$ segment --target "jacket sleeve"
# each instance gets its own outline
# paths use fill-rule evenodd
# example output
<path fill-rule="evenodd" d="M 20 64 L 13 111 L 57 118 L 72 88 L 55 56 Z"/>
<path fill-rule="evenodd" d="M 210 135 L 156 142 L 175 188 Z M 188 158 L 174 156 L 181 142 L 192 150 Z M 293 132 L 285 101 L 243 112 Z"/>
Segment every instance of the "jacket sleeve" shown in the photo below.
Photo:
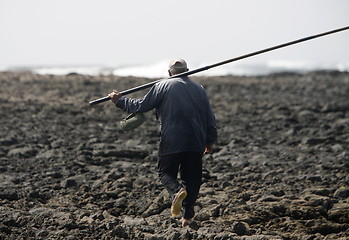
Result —
<path fill-rule="evenodd" d="M 207 130 L 206 145 L 213 145 L 217 140 L 217 130 L 215 117 L 212 111 L 210 104 L 208 105 L 207 118 Z"/>
<path fill-rule="evenodd" d="M 154 85 L 149 91 L 143 98 L 144 99 L 134 99 L 123 96 L 121 96 L 115 105 L 121 109 L 129 113 L 142 113 L 147 112 L 157 107 L 161 102 L 162 94 L 157 85 Z"/>

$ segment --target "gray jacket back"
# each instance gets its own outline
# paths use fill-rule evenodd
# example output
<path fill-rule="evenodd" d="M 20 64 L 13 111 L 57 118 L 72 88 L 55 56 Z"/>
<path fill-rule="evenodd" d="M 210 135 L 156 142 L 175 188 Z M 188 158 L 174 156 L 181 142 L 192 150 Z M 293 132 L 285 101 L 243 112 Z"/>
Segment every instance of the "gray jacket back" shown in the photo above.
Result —
<path fill-rule="evenodd" d="M 133 99 L 122 96 L 116 103 L 116 106 L 130 113 L 143 113 L 155 109 L 160 125 L 160 134 L 159 155 L 165 155 L 189 151 L 203 153 L 206 145 L 211 145 L 216 141 L 217 133 L 215 118 L 211 108 L 207 94 L 202 86 L 194 82 L 189 77 L 183 77 L 164 80 L 156 83 L 142 99 Z"/>

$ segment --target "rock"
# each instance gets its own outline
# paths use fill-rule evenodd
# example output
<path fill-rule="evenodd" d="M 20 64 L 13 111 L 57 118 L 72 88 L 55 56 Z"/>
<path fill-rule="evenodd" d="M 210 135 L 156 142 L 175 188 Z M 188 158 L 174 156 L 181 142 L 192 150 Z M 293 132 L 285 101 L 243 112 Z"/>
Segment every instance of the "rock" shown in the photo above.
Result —
<path fill-rule="evenodd" d="M 276 202 L 280 201 L 280 198 L 270 195 L 266 195 L 268 196 L 263 196 L 263 197 L 259 199 L 259 201 L 264 202 Z"/>
<path fill-rule="evenodd" d="M 61 185 L 56 184 L 55 186 L 54 184 L 52 188 L 55 190 L 61 190 L 62 189 Z"/>
<path fill-rule="evenodd" d="M 342 225 L 342 224 L 327 222 L 329 223 L 325 223 L 318 226 L 312 227 L 309 232 L 313 234 L 319 233 L 323 235 L 327 235 L 333 233 L 338 233 L 347 230 L 349 227 L 349 225 Z"/>
<path fill-rule="evenodd" d="M 302 144 L 309 145 L 316 145 L 324 143 L 327 140 L 324 138 L 310 138 L 306 137 L 302 139 Z"/>
<path fill-rule="evenodd" d="M 211 211 L 210 213 L 207 209 L 207 211 L 201 211 L 198 213 L 197 214 L 195 217 L 196 220 L 200 221 L 204 221 L 209 220 L 211 216 Z"/>
<path fill-rule="evenodd" d="M 6 234 L 11 234 L 12 232 L 11 228 L 4 226 L 0 226 L 0 232 L 2 232 Z"/>
<path fill-rule="evenodd" d="M 28 211 L 30 214 L 37 215 L 41 215 L 48 216 L 52 215 L 52 209 L 44 207 L 39 207 L 37 208 L 33 208 Z"/>
<path fill-rule="evenodd" d="M 53 178 L 58 179 L 63 177 L 62 173 L 58 172 L 47 172 L 46 175 Z"/>
<path fill-rule="evenodd" d="M 77 186 L 78 184 L 76 180 L 72 178 L 68 178 L 68 179 L 63 180 L 61 184 L 62 187 L 65 188 L 69 188 Z"/>
<path fill-rule="evenodd" d="M 283 204 L 272 204 L 270 208 L 270 211 L 280 216 L 284 216 L 287 210 L 287 207 Z"/>
<path fill-rule="evenodd" d="M 312 111 L 308 110 L 304 110 L 298 113 L 300 117 L 307 117 L 311 118 L 315 116 L 315 113 Z"/>
<path fill-rule="evenodd" d="M 249 192 L 242 192 L 244 193 L 240 193 L 237 197 L 239 199 L 243 199 L 245 201 L 249 201 L 251 198 L 251 194 L 253 193 Z"/>
<path fill-rule="evenodd" d="M 332 189 L 328 188 L 314 188 L 316 189 L 311 189 L 307 190 L 309 191 L 309 193 L 318 195 L 325 196 L 329 197 L 330 195 L 333 191 Z"/>
<path fill-rule="evenodd" d="M 222 205 L 220 204 L 215 206 L 213 206 L 210 210 L 212 218 L 213 217 L 219 217 L 220 215 L 220 211 L 222 207 Z"/>
<path fill-rule="evenodd" d="M 7 218 L 3 219 L 2 223 L 8 227 L 19 227 L 19 223 L 14 219 L 10 217 L 11 218 Z"/>
<path fill-rule="evenodd" d="M 11 157 L 20 157 L 27 158 L 35 156 L 37 154 L 37 150 L 31 147 L 19 147 L 21 148 L 16 148 L 12 149 L 8 152 L 8 156 Z"/>
<path fill-rule="evenodd" d="M 123 239 L 127 239 L 128 237 L 128 235 L 126 231 L 122 226 L 119 225 L 117 226 L 111 231 L 110 235 L 113 237 L 118 237 Z"/>
<path fill-rule="evenodd" d="M 147 151 L 139 150 L 105 150 L 103 151 L 94 151 L 94 156 L 107 157 L 116 157 L 135 158 L 141 158 L 141 159 L 145 158 L 148 154 L 148 152 Z"/>
<path fill-rule="evenodd" d="M 342 126 L 344 127 L 349 125 L 349 118 L 341 118 L 343 119 L 338 119 L 338 120 L 334 122 L 334 126 L 337 127 L 342 127 Z"/>
<path fill-rule="evenodd" d="M 319 206 L 323 207 L 326 210 L 330 207 L 332 202 L 330 198 L 325 196 L 314 195 L 310 194 L 307 194 L 301 197 L 307 201 L 308 201 L 308 205 L 316 207 Z"/>
<path fill-rule="evenodd" d="M 35 191 L 31 191 L 28 196 L 28 197 L 33 198 L 40 198 L 41 197 L 39 193 L 40 192 L 38 192 L 34 190 Z"/>
<path fill-rule="evenodd" d="M 17 178 L 13 178 L 15 179 L 12 179 L 12 182 L 15 184 L 20 184 L 21 183 L 21 179 Z"/>
<path fill-rule="evenodd" d="M 167 193 L 164 191 L 162 191 L 160 195 L 154 199 L 155 200 L 151 203 L 149 205 L 142 214 L 143 217 L 148 217 L 157 214 L 159 214 L 167 208 L 169 208 L 171 203 L 170 204 L 170 200 L 166 197 Z"/>
<path fill-rule="evenodd" d="M 333 152 L 341 152 L 345 149 L 344 148 L 341 144 L 335 144 L 330 147 L 331 148 Z"/>
<path fill-rule="evenodd" d="M 307 177 L 306 175 L 306 180 L 313 182 L 321 182 L 322 181 L 322 177 L 318 175 L 308 175 Z"/>
<path fill-rule="evenodd" d="M 334 197 L 335 197 L 339 198 L 344 199 L 349 197 L 349 187 L 342 187 L 338 189 L 334 192 Z"/>
<path fill-rule="evenodd" d="M 85 216 L 81 218 L 78 223 L 81 224 L 85 224 L 86 223 L 91 224 L 95 221 L 94 220 L 93 218 L 88 216 Z"/>
<path fill-rule="evenodd" d="M 18 193 L 19 192 L 14 189 L 0 189 L 0 199 L 4 199 L 8 200 L 13 201 L 20 199 L 20 197 Z"/>
<path fill-rule="evenodd" d="M 60 157 L 64 156 L 62 152 L 57 148 L 56 149 L 52 149 L 43 151 L 38 153 L 36 156 L 36 158 L 41 159 L 56 159 Z"/>
<path fill-rule="evenodd" d="M 73 229 L 76 225 L 76 224 L 73 218 L 71 213 L 67 212 L 57 211 L 53 211 L 52 213 L 52 217 L 56 223 L 60 226 L 61 229 L 65 228 L 69 229 Z M 72 226 L 73 228 L 71 228 Z"/>
<path fill-rule="evenodd" d="M 135 226 L 146 225 L 147 223 L 144 218 L 133 218 L 126 216 L 124 219 L 124 224 L 128 226 Z"/>
<path fill-rule="evenodd" d="M 0 138 L 0 146 L 8 146 L 13 145 L 18 143 L 18 140 L 16 138 L 12 137 L 6 137 L 4 138 Z"/>
<path fill-rule="evenodd" d="M 322 207 L 323 208 L 317 209 L 316 207 L 310 206 L 306 206 L 295 204 L 293 203 L 287 210 L 286 215 L 291 217 L 291 218 L 299 220 L 300 219 L 304 220 L 315 219 L 319 218 L 325 215 L 326 213 L 326 209 Z"/>
<path fill-rule="evenodd" d="M 231 233 L 227 233 L 225 232 L 223 233 L 211 234 L 211 235 L 213 238 L 213 240 L 223 240 L 234 239 L 235 236 L 237 236 Z M 207 237 L 210 236 L 209 234 Z M 212 239 L 211 237 L 210 239 Z"/>
<path fill-rule="evenodd" d="M 281 240 L 285 239 L 279 236 L 272 235 L 260 234 L 260 235 L 249 236 L 245 236 L 244 235 L 243 240 Z"/>
<path fill-rule="evenodd" d="M 349 203 L 337 203 L 333 205 L 333 206 L 328 212 L 328 216 L 330 220 L 335 222 L 342 223 L 349 223 Z"/>
<path fill-rule="evenodd" d="M 163 237 L 167 240 L 180 240 L 181 238 L 181 236 L 179 232 L 173 231 L 168 231 L 168 233 L 164 236 Z"/>
<path fill-rule="evenodd" d="M 285 195 L 285 194 L 284 190 L 280 189 L 281 190 L 277 190 L 271 191 L 271 194 L 277 197 L 281 197 Z"/>
<path fill-rule="evenodd" d="M 244 235 L 249 235 L 249 233 L 250 233 L 248 229 L 250 228 L 248 227 L 247 223 L 239 222 L 234 222 L 232 225 L 232 232 L 233 232 L 241 236 Z"/>
<path fill-rule="evenodd" d="M 122 177 L 123 177 L 123 173 L 118 170 L 112 170 L 110 173 L 106 174 L 105 178 L 109 180 L 116 180 Z"/>

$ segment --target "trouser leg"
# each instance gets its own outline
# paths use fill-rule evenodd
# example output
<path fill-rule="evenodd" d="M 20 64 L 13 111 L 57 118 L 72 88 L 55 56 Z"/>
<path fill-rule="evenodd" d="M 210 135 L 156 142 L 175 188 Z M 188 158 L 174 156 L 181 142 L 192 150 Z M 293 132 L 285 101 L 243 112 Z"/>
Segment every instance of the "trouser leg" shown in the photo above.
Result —
<path fill-rule="evenodd" d="M 183 202 L 183 217 L 187 219 L 194 217 L 194 205 L 198 196 L 200 188 L 202 181 L 202 155 L 198 153 L 190 152 L 185 152 L 171 155 L 161 156 L 158 159 L 158 172 L 160 180 L 169 193 L 172 200 L 175 194 L 182 188 L 186 188 L 187 192 L 187 196 Z M 183 184 L 180 183 L 177 179 L 178 171 L 180 171 L 180 178 Z"/>
<path fill-rule="evenodd" d="M 179 167 L 180 162 L 179 160 L 176 153 L 176 155 L 173 155 L 159 156 L 158 161 L 158 172 L 159 178 L 161 182 L 167 190 L 169 193 L 172 200 L 174 198 L 174 194 L 178 192 L 183 186 L 178 182 L 177 178 Z"/>
<path fill-rule="evenodd" d="M 180 173 L 181 179 L 186 188 L 188 194 L 186 198 L 184 199 L 183 203 L 184 209 L 183 213 L 183 217 L 187 219 L 193 218 L 195 214 L 194 211 L 194 205 L 197 199 L 202 181 L 202 155 L 198 153 L 191 152 L 187 152 L 182 154 L 182 160 L 180 166 Z"/>

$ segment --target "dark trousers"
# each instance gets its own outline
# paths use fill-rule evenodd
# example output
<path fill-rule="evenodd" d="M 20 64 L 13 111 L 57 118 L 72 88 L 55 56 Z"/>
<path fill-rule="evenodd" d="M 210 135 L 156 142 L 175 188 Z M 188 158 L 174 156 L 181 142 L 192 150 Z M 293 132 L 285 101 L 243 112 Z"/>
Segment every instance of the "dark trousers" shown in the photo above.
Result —
<path fill-rule="evenodd" d="M 158 173 L 161 182 L 165 187 L 173 200 L 175 194 L 182 188 L 185 188 L 188 194 L 187 195 L 183 202 L 183 217 L 187 219 L 194 217 L 194 205 L 198 196 L 200 188 L 202 181 L 202 154 L 194 152 L 182 152 L 180 153 L 162 156 L 159 156 L 158 161 Z M 178 171 L 180 174 L 180 179 L 177 179 Z"/>

